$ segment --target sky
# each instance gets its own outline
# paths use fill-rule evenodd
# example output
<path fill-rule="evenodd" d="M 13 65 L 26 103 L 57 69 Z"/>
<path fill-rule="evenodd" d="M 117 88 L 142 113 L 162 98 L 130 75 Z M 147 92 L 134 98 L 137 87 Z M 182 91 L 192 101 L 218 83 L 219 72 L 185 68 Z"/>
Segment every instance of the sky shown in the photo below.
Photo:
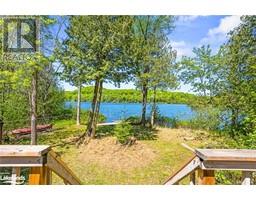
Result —
<path fill-rule="evenodd" d="M 218 15 L 210 16 L 194 16 L 196 15 L 182 16 L 177 16 L 175 24 L 175 29 L 168 37 L 170 41 L 172 46 L 177 52 L 177 61 L 183 56 L 193 56 L 192 50 L 194 47 L 198 47 L 209 44 L 213 51 L 213 53 L 216 53 L 221 45 L 228 39 L 227 33 L 240 24 L 240 16 L 216 16 Z M 186 92 L 193 93 L 190 86 L 188 85 L 181 84 L 179 88 L 176 91 Z M 121 84 L 120 88 L 125 89 L 135 88 L 133 82 L 126 84 Z M 65 90 L 72 90 L 77 89 L 67 83 L 63 82 L 63 86 Z M 104 88 L 113 89 L 119 89 L 113 85 L 108 83 L 104 83 Z"/>

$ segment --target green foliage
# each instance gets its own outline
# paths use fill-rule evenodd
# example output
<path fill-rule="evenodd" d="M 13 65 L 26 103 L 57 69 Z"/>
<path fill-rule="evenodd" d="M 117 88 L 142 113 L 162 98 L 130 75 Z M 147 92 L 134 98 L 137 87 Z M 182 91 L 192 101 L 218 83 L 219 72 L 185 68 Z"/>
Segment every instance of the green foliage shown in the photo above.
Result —
<path fill-rule="evenodd" d="M 176 57 L 176 55 L 172 49 L 168 41 L 168 34 L 173 30 L 174 26 L 174 16 L 135 16 L 133 19 L 133 30 L 130 52 L 129 50 L 128 54 L 132 59 L 132 64 L 135 68 L 134 76 L 136 86 L 141 89 L 142 95 L 141 101 L 142 105 L 142 109 L 141 122 L 143 126 L 145 126 L 146 120 L 146 108 L 148 95 L 148 91 L 150 87 L 156 90 L 156 88 L 173 88 L 176 84 L 176 79 L 173 72 L 173 63 Z M 154 100 L 157 93 L 154 93 Z"/>
<path fill-rule="evenodd" d="M 90 112 L 89 110 L 81 110 L 81 124 L 87 124 L 89 118 Z M 98 119 L 98 123 L 101 123 L 106 121 L 106 118 L 103 114 L 99 113 Z M 76 109 L 72 109 L 72 119 L 76 120 Z"/>
<path fill-rule="evenodd" d="M 196 110 L 195 116 L 190 120 L 189 119 L 189 124 L 190 128 L 197 129 L 199 129 L 215 131 L 220 129 L 220 123 L 221 125 L 220 116 L 220 111 L 217 109 L 211 106 L 206 107 Z"/>
<path fill-rule="evenodd" d="M 226 185 L 240 185 L 241 183 L 241 179 L 240 177 L 242 176 L 240 171 L 225 171 L 221 170 L 223 171 L 217 171 L 215 176 L 216 178 L 216 182 L 217 184 Z"/>
<path fill-rule="evenodd" d="M 180 78 L 185 84 L 190 84 L 195 92 L 196 92 L 204 96 L 208 96 L 212 97 L 215 93 L 216 88 L 218 88 L 218 82 L 220 77 L 218 75 L 218 70 L 220 66 L 218 65 L 217 60 L 217 55 L 213 56 L 212 51 L 209 45 L 204 47 L 204 45 L 196 49 L 195 47 L 193 50 L 193 54 L 194 52 L 195 56 L 191 58 L 187 57 L 183 57 L 181 62 L 180 63 L 180 69 L 181 73 Z"/>
<path fill-rule="evenodd" d="M 103 82 L 110 82 L 117 85 L 130 79 L 131 74 L 133 70 L 133 66 L 129 64 L 126 53 L 129 46 L 132 24 L 132 16 L 71 16 L 69 20 L 69 25 L 66 31 L 68 37 L 63 41 L 62 46 L 59 50 L 59 59 L 62 64 L 64 69 L 62 74 L 65 79 L 70 81 L 75 84 L 94 83 L 94 86 L 92 102 L 92 113 L 90 116 L 87 128 L 87 134 L 94 138 L 97 119 L 102 96 Z"/>
<path fill-rule="evenodd" d="M 243 140 L 248 141 L 249 148 L 251 144 L 251 140 L 254 136 L 256 128 L 256 92 L 256 67 L 255 69 L 256 59 L 255 55 L 256 49 L 256 39 L 255 34 L 256 20 L 256 16 L 243 16 L 241 19 L 241 24 L 229 33 L 229 39 L 227 43 L 222 46 L 217 54 L 213 55 L 212 56 L 210 46 L 203 46 L 199 48 L 194 48 L 193 53 L 194 51 L 195 56 L 191 58 L 185 57 L 182 60 L 180 65 L 181 75 L 181 79 L 186 83 L 190 83 L 195 91 L 206 96 L 201 102 L 196 105 L 197 109 L 206 108 L 210 108 L 210 110 L 202 113 L 203 115 L 199 112 L 199 120 L 195 119 L 193 126 L 197 127 L 197 124 L 204 128 L 211 130 L 218 127 L 224 127 L 226 133 L 230 134 L 234 138 L 243 138 Z M 226 117 L 225 120 L 222 120 L 220 113 Z M 216 109 L 217 113 L 214 113 Z"/>
<path fill-rule="evenodd" d="M 29 88 L 23 87 L 21 86 L 17 88 L 8 87 L 8 84 L 3 91 L 2 89 L 4 99 L 1 105 L 2 116 L 4 123 L 4 129 L 5 131 L 26 126 L 29 126 L 30 122 L 30 109 Z M 38 81 L 40 85 L 37 92 L 38 93 L 37 97 L 37 109 L 38 123 L 47 123 L 52 120 L 56 116 L 61 116 L 64 108 L 64 94 L 62 90 L 58 87 L 56 82 L 51 78 L 45 76 L 45 71 L 39 73 L 40 75 Z"/>
<path fill-rule="evenodd" d="M 32 91 L 31 82 L 32 78 L 37 74 L 37 111 L 38 123 L 47 123 L 52 116 L 61 113 L 64 106 L 63 92 L 58 85 L 58 80 L 54 65 L 53 64 L 54 58 L 52 55 L 52 47 L 48 42 L 53 36 L 49 29 L 56 21 L 48 16 L 37 17 L 40 21 L 40 36 L 43 41 L 38 41 L 41 47 L 41 51 L 30 55 L 29 59 L 22 62 L 18 62 L 14 60 L 0 61 L 0 94 L 1 98 L 0 103 L 0 120 L 2 119 L 4 123 L 4 132 L 19 127 L 29 126 L 31 110 L 31 89 Z M 2 52 L 0 48 L 0 55 Z"/>
<path fill-rule="evenodd" d="M 114 131 L 114 135 L 121 144 L 128 144 L 132 136 L 133 137 L 134 135 L 132 130 L 132 126 L 128 123 L 123 121 L 123 122 L 120 123 L 115 126 Z"/>
<path fill-rule="evenodd" d="M 156 124 L 161 127 L 165 127 L 178 128 L 179 126 L 179 122 L 180 122 L 177 118 L 173 117 L 175 118 L 171 118 L 163 116 L 158 116 L 158 118 L 156 118 Z"/>
<path fill-rule="evenodd" d="M 256 66 L 256 59 L 255 55 L 256 49 L 256 38 L 255 34 L 256 20 L 256 16 L 242 16 L 241 19 L 242 23 L 230 33 L 230 38 L 228 42 L 225 46 L 225 61 L 226 73 L 222 76 L 225 82 L 225 86 L 219 95 L 221 96 L 221 100 L 223 104 L 224 108 L 231 112 L 230 120 L 231 122 L 231 126 L 230 131 L 233 136 L 237 134 L 237 132 L 241 133 L 245 135 L 255 133 L 256 127 L 255 119 L 256 117 L 256 71 L 255 64 Z"/>
<path fill-rule="evenodd" d="M 103 93 L 102 100 L 104 102 L 127 102 L 132 103 L 141 102 L 141 91 L 133 89 L 103 89 Z M 156 101 L 159 102 L 168 103 L 187 104 L 191 104 L 197 100 L 197 96 L 192 94 L 180 92 L 174 92 L 164 91 L 159 90 L 157 93 Z M 91 101 L 93 97 L 93 87 L 84 87 L 82 90 L 82 101 Z M 77 90 L 73 90 L 75 91 L 65 91 L 65 99 L 68 101 L 76 101 L 77 99 Z M 148 101 L 151 101 L 153 98 L 153 92 L 154 91 L 150 90 L 148 96 Z"/>
<path fill-rule="evenodd" d="M 87 82 L 94 81 L 99 78 L 105 80 L 110 81 L 114 83 L 124 81 L 129 74 L 129 67 L 123 63 L 125 54 L 124 53 L 129 38 L 131 25 L 131 17 L 127 16 L 72 16 L 69 20 L 69 28 L 66 30 L 68 37 L 63 43 L 63 46 L 60 50 L 60 54 L 59 58 L 64 67 L 63 75 L 69 79 L 82 82 Z"/>
<path fill-rule="evenodd" d="M 140 117 L 136 116 L 131 116 L 127 118 L 126 117 L 125 122 L 132 124 L 138 124 L 140 121 Z"/>
<path fill-rule="evenodd" d="M 145 127 L 140 125 L 130 125 L 133 124 L 129 121 L 135 121 L 135 122 L 139 121 L 139 118 L 133 117 L 130 118 L 115 126 L 113 132 L 115 137 L 116 136 L 118 140 L 121 144 L 127 144 L 130 142 L 131 138 L 141 140 L 152 140 L 156 139 L 156 130 L 146 126 Z M 108 129 L 108 131 L 112 131 L 110 130 Z"/>

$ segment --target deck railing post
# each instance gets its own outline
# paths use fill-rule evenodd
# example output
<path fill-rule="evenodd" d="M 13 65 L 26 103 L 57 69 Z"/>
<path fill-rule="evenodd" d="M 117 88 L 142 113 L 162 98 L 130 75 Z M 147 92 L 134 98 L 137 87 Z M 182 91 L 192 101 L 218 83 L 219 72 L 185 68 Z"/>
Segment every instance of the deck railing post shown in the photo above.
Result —
<path fill-rule="evenodd" d="M 198 172 L 198 184 L 201 185 L 214 185 L 215 183 L 214 170 L 205 170 L 199 169 Z"/>

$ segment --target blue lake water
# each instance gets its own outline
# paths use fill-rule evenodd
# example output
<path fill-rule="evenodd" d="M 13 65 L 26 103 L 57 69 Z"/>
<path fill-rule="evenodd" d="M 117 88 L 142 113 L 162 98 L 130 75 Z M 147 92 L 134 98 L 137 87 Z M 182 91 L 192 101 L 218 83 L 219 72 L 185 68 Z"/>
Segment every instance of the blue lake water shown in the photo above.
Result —
<path fill-rule="evenodd" d="M 100 108 L 100 112 L 107 117 L 107 122 L 110 122 L 126 118 L 132 116 L 140 116 L 141 114 L 142 105 L 139 103 L 110 103 L 102 102 Z M 184 104 L 168 104 L 161 103 L 157 104 L 159 111 L 162 116 L 170 117 L 174 118 L 175 117 L 184 120 L 193 118 L 193 117 L 195 113 L 188 105 Z M 85 110 L 89 110 L 91 107 L 91 103 L 89 102 L 81 102 L 81 109 Z M 65 105 L 67 107 L 76 107 L 76 102 L 66 102 Z M 147 105 L 147 115 L 150 115 L 151 107 L 151 105 Z"/>

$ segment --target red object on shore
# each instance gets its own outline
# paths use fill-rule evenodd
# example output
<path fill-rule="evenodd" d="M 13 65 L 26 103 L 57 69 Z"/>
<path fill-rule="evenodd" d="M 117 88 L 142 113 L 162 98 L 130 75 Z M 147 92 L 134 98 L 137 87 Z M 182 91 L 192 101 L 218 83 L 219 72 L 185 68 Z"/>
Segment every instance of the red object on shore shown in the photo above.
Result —
<path fill-rule="evenodd" d="M 12 134 L 15 135 L 22 135 L 31 134 L 31 128 L 23 128 L 19 129 L 16 129 L 12 131 Z M 48 124 L 44 125 L 37 125 L 37 132 L 40 132 L 45 131 L 49 129 L 52 129 L 52 124 Z"/>

